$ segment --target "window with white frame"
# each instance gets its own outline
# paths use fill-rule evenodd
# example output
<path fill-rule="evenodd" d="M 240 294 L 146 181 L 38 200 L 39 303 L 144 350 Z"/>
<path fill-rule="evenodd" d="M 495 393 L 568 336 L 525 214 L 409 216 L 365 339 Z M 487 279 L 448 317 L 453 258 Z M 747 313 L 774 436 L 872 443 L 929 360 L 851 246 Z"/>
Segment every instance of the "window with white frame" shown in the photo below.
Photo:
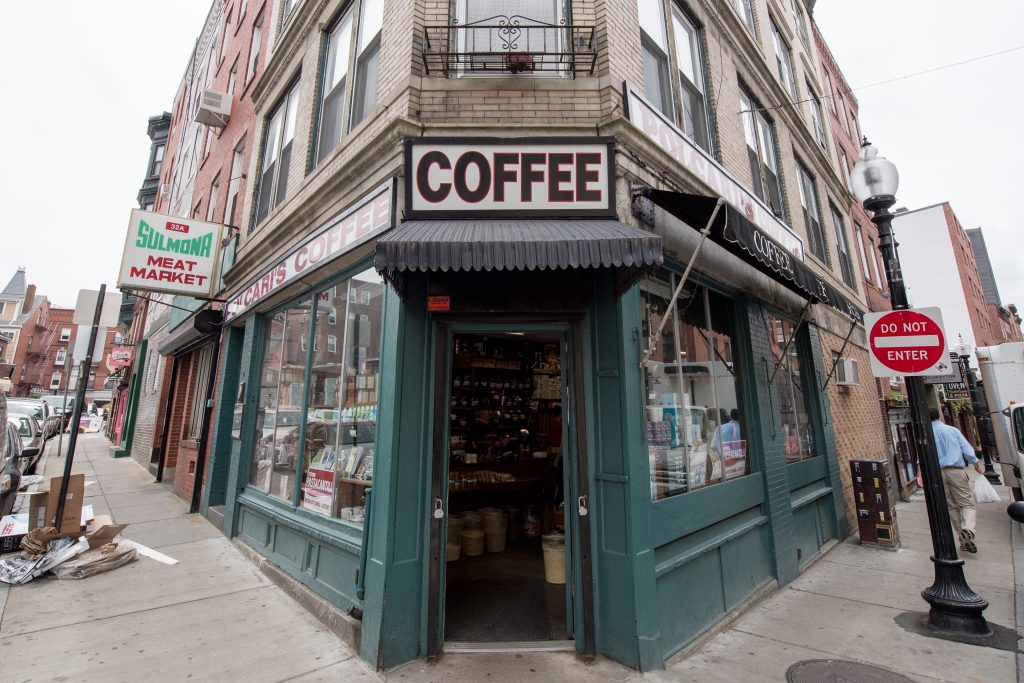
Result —
<path fill-rule="evenodd" d="M 738 14 L 743 18 L 744 22 L 751 34 L 756 35 L 754 12 L 752 4 L 752 0 L 732 0 L 732 3 Z"/>
<path fill-rule="evenodd" d="M 775 143 L 773 126 L 751 97 L 741 90 L 740 95 L 740 109 L 752 178 L 752 188 L 755 194 L 770 207 L 780 217 L 784 215 L 784 208 L 782 196 L 780 168 Z"/>
<path fill-rule="evenodd" d="M 672 24 L 680 82 L 682 108 L 680 126 L 687 135 L 699 146 L 706 151 L 710 151 L 710 138 L 708 128 L 705 90 L 704 67 L 699 35 L 696 26 L 675 6 L 672 12 Z"/>
<path fill-rule="evenodd" d="M 641 44 L 643 64 L 644 88 L 644 95 L 653 105 L 670 119 L 675 121 L 671 92 L 671 83 L 669 65 L 667 29 L 661 0 L 638 0 L 638 15 L 641 32 Z"/>
<path fill-rule="evenodd" d="M 852 192 L 852 183 L 850 175 L 850 167 L 848 158 L 844 151 L 840 150 L 839 152 L 840 164 L 840 171 L 843 176 L 846 188 Z"/>
<path fill-rule="evenodd" d="M 96 382 L 96 372 L 90 372 L 88 379 L 88 387 L 93 388 L 98 388 L 95 386 Z"/>
<path fill-rule="evenodd" d="M 320 113 L 319 138 L 317 153 L 317 159 L 323 159 L 336 147 L 343 134 L 343 117 L 347 78 L 352 56 L 353 12 L 350 10 L 337 20 L 327 35 L 327 51 L 324 65 Z"/>
<path fill-rule="evenodd" d="M 812 253 L 827 265 L 829 263 L 822 225 L 814 178 L 802 163 L 797 163 L 798 183 L 801 205 L 810 248 Z"/>
<path fill-rule="evenodd" d="M 856 233 L 857 244 L 861 262 L 864 279 L 870 282 L 871 280 L 871 274 L 867 259 L 863 236 L 858 226 Z"/>
<path fill-rule="evenodd" d="M 154 154 L 154 158 L 151 170 L 149 174 L 150 177 L 159 177 L 162 167 L 162 162 L 166 145 L 158 145 L 155 150 Z"/>
<path fill-rule="evenodd" d="M 6 302 L 0 301 L 0 315 L 4 315 L 6 307 Z"/>
<path fill-rule="evenodd" d="M 838 116 L 837 111 L 836 102 L 835 104 L 836 97 L 830 73 L 826 70 L 823 72 L 824 76 L 824 83 L 826 91 L 826 96 L 831 110 L 833 114 Z"/>
<path fill-rule="evenodd" d="M 72 329 L 67 327 L 61 329 L 61 333 L 59 339 L 60 342 L 66 342 L 70 340 Z"/>
<path fill-rule="evenodd" d="M 219 191 L 220 178 L 218 173 L 211 186 L 206 218 L 207 222 L 213 222 L 217 208 L 217 204 Z"/>
<path fill-rule="evenodd" d="M 848 134 L 850 133 L 849 120 L 844 99 L 841 95 L 837 95 L 837 105 L 839 109 L 838 117 L 844 129 Z"/>
<path fill-rule="evenodd" d="M 214 137 L 213 130 L 212 126 L 206 126 L 206 137 L 204 145 L 203 157 L 204 159 L 208 157 L 211 151 Z"/>
<path fill-rule="evenodd" d="M 245 16 L 248 2 L 248 0 L 241 0 L 239 7 L 239 21 Z"/>
<path fill-rule="evenodd" d="M 806 29 L 804 12 L 800 4 L 800 0 L 791 0 L 795 28 L 798 36 L 805 47 L 810 51 L 810 46 Z"/>
<path fill-rule="evenodd" d="M 61 385 L 62 373 L 59 371 L 54 371 L 52 374 L 49 388 L 52 390 L 55 389 L 59 389 Z"/>
<path fill-rule="evenodd" d="M 825 131 L 820 103 L 809 83 L 807 84 L 808 100 L 808 104 L 813 132 L 818 143 L 823 150 L 827 150 L 827 144 Z"/>
<path fill-rule="evenodd" d="M 259 176 L 259 186 L 257 192 L 257 210 L 254 224 L 258 224 L 266 217 L 270 210 L 282 202 L 286 195 L 298 99 L 298 80 L 289 89 L 272 111 L 267 121 L 263 147 L 262 170 Z"/>
<path fill-rule="evenodd" d="M 844 219 L 841 214 L 835 206 L 830 204 L 830 208 L 836 237 L 836 244 L 843 282 L 853 289 L 856 289 L 856 284 L 847 236 Z"/>
<path fill-rule="evenodd" d="M 235 226 L 236 213 L 243 158 L 243 154 L 245 141 L 244 137 L 236 146 L 233 152 L 231 165 L 228 180 L 228 187 L 226 199 L 224 224 L 230 226 Z"/>
<path fill-rule="evenodd" d="M 263 13 L 261 12 L 257 17 L 254 22 L 247 66 L 246 83 L 254 77 L 258 63 L 258 59 L 262 41 L 262 31 Z"/>
<path fill-rule="evenodd" d="M 281 15 L 281 24 L 282 28 L 286 24 L 299 0 L 284 0 Z"/>
<path fill-rule="evenodd" d="M 59 366 L 63 366 L 66 361 L 67 349 L 63 348 L 58 348 L 56 354 L 54 364 Z"/>
<path fill-rule="evenodd" d="M 355 77 L 353 87 L 353 102 L 350 126 L 354 127 L 367 117 L 377 104 L 381 41 L 381 32 L 383 24 L 383 0 L 363 0 L 360 12 L 358 34 L 358 40 L 356 47 Z"/>
<path fill-rule="evenodd" d="M 228 41 L 229 29 L 232 22 L 232 12 L 229 11 L 226 17 L 222 31 L 220 48 L 218 61 L 222 62 L 226 55 L 226 49 Z"/>
<path fill-rule="evenodd" d="M 237 83 L 238 58 L 236 57 L 235 61 L 232 64 L 229 75 L 227 90 L 228 95 L 233 98 Z"/>
<path fill-rule="evenodd" d="M 333 353 L 337 351 L 337 337 L 334 335 L 327 335 L 327 351 Z"/>
<path fill-rule="evenodd" d="M 797 99 L 798 95 L 794 74 L 794 70 L 791 50 L 788 44 L 784 41 L 778 28 L 774 20 L 770 21 L 772 42 L 777 62 L 778 75 L 786 90 L 793 99 Z"/>

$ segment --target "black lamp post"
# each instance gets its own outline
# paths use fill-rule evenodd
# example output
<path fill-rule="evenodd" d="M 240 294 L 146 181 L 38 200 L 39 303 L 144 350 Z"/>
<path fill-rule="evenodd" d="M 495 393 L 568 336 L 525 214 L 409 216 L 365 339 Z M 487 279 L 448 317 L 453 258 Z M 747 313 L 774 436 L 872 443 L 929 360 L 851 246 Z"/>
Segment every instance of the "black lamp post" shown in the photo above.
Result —
<path fill-rule="evenodd" d="M 963 561 L 957 556 L 933 431 L 930 423 L 926 401 L 926 389 L 921 377 L 905 377 L 915 441 L 917 443 L 933 550 L 935 582 L 922 591 L 922 596 L 930 605 L 928 621 L 931 627 L 946 634 L 971 636 L 990 635 L 991 631 L 983 615 L 989 603 L 970 588 L 963 573 Z M 864 138 L 860 159 L 851 173 L 851 183 L 854 194 L 873 215 L 872 220 L 879 229 L 879 249 L 882 255 L 894 311 L 910 308 L 902 275 L 897 245 L 892 232 L 892 215 L 888 209 L 895 203 L 895 194 L 899 184 L 898 172 L 894 165 L 883 157 L 878 156 L 877 149 Z"/>
<path fill-rule="evenodd" d="M 968 388 L 983 458 L 985 465 L 984 476 L 994 485 L 1002 485 L 1000 477 L 994 468 L 991 456 L 991 444 L 989 440 L 989 430 L 988 426 L 990 419 L 986 402 L 981 394 L 969 362 L 972 351 L 971 344 L 961 338 L 954 348 L 959 358 L 961 372 Z"/>

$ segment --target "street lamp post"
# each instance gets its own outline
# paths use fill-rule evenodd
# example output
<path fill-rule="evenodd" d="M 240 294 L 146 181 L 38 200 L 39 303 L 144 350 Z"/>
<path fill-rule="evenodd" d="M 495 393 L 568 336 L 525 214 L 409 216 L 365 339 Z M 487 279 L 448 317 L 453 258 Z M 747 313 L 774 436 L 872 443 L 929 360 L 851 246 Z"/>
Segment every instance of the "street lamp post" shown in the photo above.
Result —
<path fill-rule="evenodd" d="M 973 350 L 971 344 L 963 339 L 961 334 L 958 344 L 954 348 L 959 357 L 961 372 L 968 388 L 983 458 L 985 465 L 984 476 L 994 485 L 1002 485 L 1000 477 L 994 468 L 991 456 L 991 446 L 988 425 L 990 421 L 987 404 L 983 399 L 969 362 L 970 356 Z"/>
<path fill-rule="evenodd" d="M 920 376 L 905 377 L 909 403 L 924 484 L 926 505 L 933 548 L 934 583 L 922 591 L 922 596 L 930 605 L 928 622 L 932 628 L 950 635 L 977 636 L 991 635 L 991 631 L 983 615 L 989 603 L 970 588 L 963 573 L 963 561 L 957 556 L 933 432 L 928 415 L 925 384 Z M 877 149 L 864 138 L 860 159 L 851 173 L 852 190 L 864 207 L 873 214 L 872 221 L 878 227 L 879 243 L 894 310 L 908 309 L 909 305 L 898 253 L 898 245 L 892 233 L 892 215 L 889 210 L 894 203 L 899 177 L 895 165 L 877 154 Z"/>

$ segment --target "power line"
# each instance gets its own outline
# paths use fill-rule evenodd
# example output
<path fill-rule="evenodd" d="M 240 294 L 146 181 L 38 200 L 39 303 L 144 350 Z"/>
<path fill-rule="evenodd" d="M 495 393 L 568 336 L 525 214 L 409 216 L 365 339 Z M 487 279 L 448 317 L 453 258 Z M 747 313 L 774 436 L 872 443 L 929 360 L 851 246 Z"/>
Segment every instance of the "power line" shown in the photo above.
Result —
<path fill-rule="evenodd" d="M 977 56 L 964 60 L 900 76 L 869 84 L 843 90 L 837 90 L 835 94 L 845 94 L 920 76 L 994 57 L 1024 49 L 1024 45 L 1020 45 L 995 52 Z M 793 101 L 789 103 L 773 107 L 754 108 L 747 110 L 741 110 L 740 113 L 769 111 L 785 108 L 812 101 L 822 102 L 823 100 L 832 98 L 834 93 L 820 97 L 811 97 Z"/>

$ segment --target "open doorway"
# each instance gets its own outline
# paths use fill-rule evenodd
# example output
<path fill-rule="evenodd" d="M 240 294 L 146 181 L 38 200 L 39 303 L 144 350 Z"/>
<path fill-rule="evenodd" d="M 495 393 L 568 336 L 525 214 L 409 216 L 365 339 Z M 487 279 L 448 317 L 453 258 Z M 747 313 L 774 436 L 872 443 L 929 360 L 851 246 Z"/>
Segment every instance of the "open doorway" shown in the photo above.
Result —
<path fill-rule="evenodd" d="M 520 646 L 526 643 L 564 643 L 573 639 L 571 553 L 567 554 L 565 514 L 567 471 L 572 469 L 568 443 L 569 406 L 564 406 L 564 337 L 557 332 L 454 334 L 447 390 L 447 482 L 442 482 L 442 495 L 446 494 L 446 523 L 442 523 L 444 604 L 443 637 L 449 649 L 485 644 Z"/>

